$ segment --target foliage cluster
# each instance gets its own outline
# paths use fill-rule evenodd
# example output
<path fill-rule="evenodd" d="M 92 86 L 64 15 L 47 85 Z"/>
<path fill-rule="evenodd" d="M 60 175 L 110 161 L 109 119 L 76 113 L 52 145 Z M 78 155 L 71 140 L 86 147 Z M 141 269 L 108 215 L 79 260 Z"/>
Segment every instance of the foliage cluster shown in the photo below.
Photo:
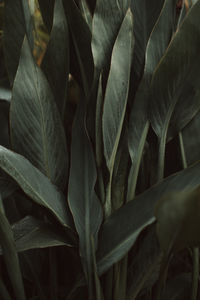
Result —
<path fill-rule="evenodd" d="M 46 300 L 135 300 L 170 300 L 198 299 L 200 226 L 200 128 L 200 21 L 200 1 L 154 0 L 38 0 L 41 13 L 48 37 L 48 44 L 43 57 L 39 62 L 35 57 L 36 36 L 33 15 L 27 0 L 6 0 L 3 6 L 4 23 L 1 33 L 0 108 L 0 288 L 0 297 L 4 300 Z M 76 82 L 75 99 L 72 92 L 72 82 Z"/>

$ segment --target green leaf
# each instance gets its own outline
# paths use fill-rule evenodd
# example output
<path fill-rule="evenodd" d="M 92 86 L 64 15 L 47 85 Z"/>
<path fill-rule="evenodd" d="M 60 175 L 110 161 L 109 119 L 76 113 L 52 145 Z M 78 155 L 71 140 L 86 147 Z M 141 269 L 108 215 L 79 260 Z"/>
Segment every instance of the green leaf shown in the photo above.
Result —
<path fill-rule="evenodd" d="M 5 1 L 4 22 L 4 52 L 9 78 L 12 86 L 17 69 L 19 61 L 21 48 L 24 39 L 25 33 L 27 36 L 31 47 L 33 47 L 33 25 L 29 7 L 27 0 L 18 0 L 14 1 L 10 0 Z"/>
<path fill-rule="evenodd" d="M 79 105 L 72 133 L 71 163 L 68 193 L 69 200 L 69 205 L 72 212 L 76 228 L 79 235 L 80 245 L 80 251 L 83 262 L 83 265 L 87 280 L 90 280 L 92 273 L 92 251 L 91 238 L 94 239 L 95 250 L 97 247 L 98 233 L 102 220 L 102 208 L 99 200 L 97 197 L 94 189 L 97 177 L 94 156 L 92 149 L 85 127 L 85 109 L 84 104 L 82 101 Z"/>
<path fill-rule="evenodd" d="M 199 204 L 200 190 L 198 187 L 195 191 L 187 190 L 168 193 L 157 202 L 155 214 L 157 221 L 157 232 L 160 244 L 163 250 L 168 253 L 169 250 L 179 250 L 186 247 L 200 246 L 200 235 L 199 231 L 200 225 L 200 211 Z"/>
<path fill-rule="evenodd" d="M 90 11 L 89 7 L 86 0 L 82 0 L 79 5 L 80 5 L 80 9 L 85 20 L 88 25 L 88 26 L 90 29 L 91 31 L 92 29 L 92 15 Z"/>
<path fill-rule="evenodd" d="M 109 64 L 113 47 L 121 25 L 128 8 L 129 0 L 115 0 L 113 1 L 97 0 L 94 14 L 93 18 L 92 29 L 92 49 L 95 67 L 100 71 Z"/>
<path fill-rule="evenodd" d="M 150 120 L 153 128 L 160 140 L 168 140 L 176 135 L 194 116 L 200 108 L 199 72 L 198 63 L 198 56 L 200 44 L 200 28 L 199 23 L 200 1 L 198 1 L 191 9 L 181 26 L 174 36 L 154 75 L 152 84 L 150 104 Z"/>
<path fill-rule="evenodd" d="M 53 24 L 49 41 L 45 55 L 42 62 L 42 68 L 50 84 L 53 94 L 62 117 L 64 117 L 66 103 L 67 89 L 69 70 L 69 47 L 68 26 L 62 2 L 62 0 L 55 0 Z"/>
<path fill-rule="evenodd" d="M 133 47 L 133 36 L 132 32 L 133 28 L 133 21 L 132 14 L 130 10 L 128 10 L 121 27 L 114 46 L 112 55 L 111 64 L 105 95 L 103 111 L 103 117 L 102 122 L 103 132 L 104 154 L 106 159 L 106 163 L 110 174 L 110 181 L 108 187 L 108 196 L 106 202 L 106 214 L 109 215 L 112 209 L 111 204 L 111 198 L 109 194 L 109 190 L 111 185 L 114 163 L 120 138 L 121 133 L 125 115 L 127 101 L 129 88 L 129 83 L 131 67 Z"/>
<path fill-rule="evenodd" d="M 131 8 L 134 18 L 134 30 L 135 44 L 134 51 L 133 66 L 133 70 L 135 74 L 137 79 L 140 79 L 141 77 L 144 65 L 145 55 L 147 43 L 154 26 L 158 18 L 160 13 L 163 6 L 164 0 L 159 1 L 155 0 L 151 1 L 147 0 L 131 0 Z"/>
<path fill-rule="evenodd" d="M 21 271 L 20 270 L 19 260 L 18 258 L 16 249 L 13 235 L 11 227 L 4 213 L 2 206 L 0 205 L 0 242 L 3 252 L 3 254 L 5 261 L 8 273 L 14 292 L 16 300 L 24 300 L 26 299 L 24 289 Z M 1 202 L 3 200 L 1 199 L 0 199 Z"/>
<path fill-rule="evenodd" d="M 12 229 L 14 237 L 17 252 L 21 252 L 26 251 L 32 249 L 52 247 L 59 246 L 68 246 L 72 247 L 71 242 L 64 235 L 59 232 L 51 225 L 40 221 L 31 216 L 27 216 L 16 223 L 12 225 Z M 0 253 L 1 255 L 1 250 Z"/>
<path fill-rule="evenodd" d="M 160 265 L 162 254 L 158 241 L 156 234 L 156 227 L 154 223 L 145 230 L 143 235 L 139 239 L 138 244 L 135 245 L 135 249 L 131 250 L 130 255 L 132 258 L 132 260 L 128 267 L 127 298 L 127 300 L 131 300 L 136 298 L 141 291 L 145 291 L 151 289 L 154 284 L 158 280 L 159 274 Z"/>
<path fill-rule="evenodd" d="M 145 59 L 144 72 L 143 77 L 135 96 L 134 102 L 132 106 L 129 124 L 129 152 L 131 157 L 132 165 L 130 170 L 128 191 L 127 200 L 128 202 L 134 198 L 138 174 L 141 161 L 143 153 L 145 143 L 149 128 L 148 113 L 148 105 L 150 85 L 150 81 L 153 73 L 158 63 L 167 47 L 169 42 L 172 35 L 173 27 L 174 15 L 173 13 L 175 5 L 176 0 L 165 0 L 159 16 L 150 35 L 146 48 Z"/>
<path fill-rule="evenodd" d="M 57 218 L 63 226 L 68 227 L 72 227 L 72 224 L 70 212 L 63 194 L 58 191 L 57 187 L 53 185 L 45 175 L 44 175 L 36 168 L 26 159 L 22 156 L 7 149 L 1 146 L 0 147 L 0 167 L 15 180 L 24 192 L 35 202 L 51 211 Z"/>
<path fill-rule="evenodd" d="M 80 11 L 76 5 L 73 0 L 63 1 L 63 3 L 66 15 L 68 21 L 71 34 L 73 43 L 74 51 L 73 55 L 75 55 L 75 58 L 72 56 L 71 60 L 72 64 L 71 66 L 73 71 L 75 71 L 81 82 L 81 86 L 82 86 L 86 97 L 88 97 L 90 89 L 92 85 L 93 79 L 93 61 L 91 47 L 91 33 L 89 28 Z M 74 70 L 74 65 L 78 63 L 78 70 Z"/>
<path fill-rule="evenodd" d="M 55 184 L 64 190 L 66 184 L 68 169 L 68 157 L 65 134 L 59 113 L 48 83 L 44 75 L 40 69 L 36 64 L 31 53 L 27 40 L 25 39 L 23 44 L 19 67 L 16 76 L 14 83 L 10 112 L 11 134 L 11 141 L 14 150 L 24 156 L 28 159 Z"/>
<path fill-rule="evenodd" d="M 199 186 L 200 182 L 200 163 L 193 166 L 167 178 L 150 189 L 139 195 L 132 201 L 129 202 L 111 215 L 103 224 L 99 240 L 99 246 L 97 254 L 97 265 L 99 274 L 106 272 L 112 265 L 118 261 L 125 255 L 135 242 L 138 236 L 144 228 L 155 221 L 154 212 L 154 207 L 157 201 L 164 196 L 167 192 L 184 191 L 193 190 Z"/>

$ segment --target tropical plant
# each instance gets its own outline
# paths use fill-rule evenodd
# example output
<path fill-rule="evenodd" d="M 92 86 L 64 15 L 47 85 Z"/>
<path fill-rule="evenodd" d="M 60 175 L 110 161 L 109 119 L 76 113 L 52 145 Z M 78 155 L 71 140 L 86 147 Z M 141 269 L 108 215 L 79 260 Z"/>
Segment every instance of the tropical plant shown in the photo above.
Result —
<path fill-rule="evenodd" d="M 200 219 L 200 130 L 200 55 L 200 1 L 154 0 L 80 0 L 38 0 L 48 41 L 43 59 L 39 63 L 34 56 L 36 34 L 33 15 L 27 0 L 6 0 L 3 7 L 4 25 L 1 52 L 3 71 L 0 75 L 1 118 L 0 145 L 0 295 L 3 300 L 47 299 L 56 300 L 150 300 L 170 300 L 198 299 L 199 273 Z"/>

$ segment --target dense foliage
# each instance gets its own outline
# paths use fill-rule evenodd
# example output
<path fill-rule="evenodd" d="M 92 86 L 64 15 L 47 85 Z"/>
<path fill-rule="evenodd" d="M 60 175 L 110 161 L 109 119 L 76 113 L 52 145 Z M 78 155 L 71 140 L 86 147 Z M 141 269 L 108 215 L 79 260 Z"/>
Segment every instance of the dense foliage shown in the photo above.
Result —
<path fill-rule="evenodd" d="M 1 59 L 0 80 L 0 268 L 0 299 L 5 300 L 48 300 L 160 300 L 197 300 L 199 296 L 200 191 L 200 54 L 200 1 L 154 0 L 38 0 L 43 23 L 46 47 L 45 54 L 36 59 L 36 42 L 38 35 L 31 1 L 21 0 L 6 0 L 0 5 L 1 17 L 0 55 Z"/>

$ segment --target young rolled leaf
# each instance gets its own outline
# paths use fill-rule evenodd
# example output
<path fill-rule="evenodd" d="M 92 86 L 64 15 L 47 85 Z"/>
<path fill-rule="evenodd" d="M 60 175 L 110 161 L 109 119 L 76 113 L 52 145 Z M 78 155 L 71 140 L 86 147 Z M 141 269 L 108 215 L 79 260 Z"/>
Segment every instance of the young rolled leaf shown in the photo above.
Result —
<path fill-rule="evenodd" d="M 132 14 L 130 10 L 128 10 L 122 24 L 113 49 L 112 57 L 111 62 L 111 66 L 107 83 L 104 102 L 102 124 L 103 132 L 104 154 L 106 159 L 106 163 L 110 174 L 110 180 L 108 186 L 108 195 L 105 206 L 106 214 L 109 215 L 112 210 L 111 198 L 109 190 L 111 186 L 112 176 L 115 158 L 119 142 L 124 120 L 129 88 L 129 83 L 132 59 L 133 47 L 133 18 Z"/>
<path fill-rule="evenodd" d="M 70 212 L 63 194 L 59 192 L 56 186 L 52 184 L 48 178 L 36 168 L 26 159 L 22 156 L 7 149 L 1 146 L 0 147 L 0 167 L 16 181 L 21 188 L 33 201 L 42 206 L 46 208 L 55 215 L 62 225 L 66 227 L 73 227 L 72 223 L 71 216 Z"/>
<path fill-rule="evenodd" d="M 64 117 L 65 111 L 67 91 L 68 80 L 69 70 L 69 47 L 68 26 L 62 2 L 62 0 L 55 0 L 54 11 L 53 24 L 51 32 L 50 38 L 45 55 L 42 62 L 42 68 L 50 84 L 53 94 L 62 117 Z"/>
<path fill-rule="evenodd" d="M 165 149 L 165 144 L 169 139 L 174 137 L 195 115 L 198 111 L 200 107 L 200 99 L 199 78 L 200 72 L 198 66 L 199 59 L 200 35 L 199 15 L 200 11 L 200 1 L 196 1 L 198 2 L 191 8 L 179 29 L 174 36 L 154 75 L 151 89 L 150 108 L 150 119 L 152 126 L 160 141 L 159 160 L 159 166 L 162 165 Z M 163 171 L 162 169 L 158 177 L 163 177 Z"/>
<path fill-rule="evenodd" d="M 94 189 L 97 177 L 94 156 L 92 149 L 85 127 L 85 113 L 84 102 L 78 104 L 79 105 L 72 133 L 71 163 L 69 182 L 68 197 L 69 205 L 72 212 L 76 228 L 79 235 L 80 247 L 80 252 L 82 259 L 83 266 L 89 285 L 91 279 L 93 262 L 92 261 L 92 250 L 91 237 L 94 241 L 95 250 L 97 249 L 98 233 L 102 220 L 102 208 L 99 200 L 97 197 Z"/>
<path fill-rule="evenodd" d="M 25 39 L 23 44 L 19 66 L 14 83 L 10 112 L 11 136 L 11 140 L 14 151 L 15 151 L 21 154 L 31 161 L 33 165 L 46 175 L 53 183 L 60 187 L 61 190 L 64 190 L 66 184 L 68 169 L 68 157 L 65 134 L 61 119 L 49 85 L 44 75 L 39 67 L 37 66 L 31 53 L 28 41 Z"/>
<path fill-rule="evenodd" d="M 163 251 L 167 252 L 171 250 L 179 250 L 188 247 L 200 246 L 200 235 L 199 231 L 200 225 L 200 207 L 199 203 L 200 197 L 200 189 L 192 190 L 190 189 L 177 192 L 167 194 L 158 201 L 156 208 L 155 214 L 157 221 L 157 232 L 160 244 Z"/>
<path fill-rule="evenodd" d="M 33 249 L 52 247 L 59 246 L 68 246 L 72 247 L 71 242 L 64 236 L 53 228 L 53 226 L 40 221 L 31 216 L 27 216 L 16 223 L 12 225 L 12 229 L 14 237 L 17 252 L 21 252 Z M 1 249 L 0 250 L 0 254 L 2 254 Z"/>
<path fill-rule="evenodd" d="M 4 22 L 4 53 L 9 77 L 11 85 L 13 84 L 14 78 L 18 67 L 20 56 L 21 47 L 24 39 L 25 33 L 27 36 L 31 46 L 33 46 L 33 25 L 28 3 L 26 0 L 18 0 L 14 1 L 10 0 L 5 1 Z"/>
<path fill-rule="evenodd" d="M 13 235 L 11 227 L 5 215 L 1 205 L 0 206 L 0 245 L 1 245 L 5 261 L 9 277 L 14 291 L 16 300 L 24 300 L 26 299 L 24 289 L 21 271 L 20 268 L 19 261 L 16 249 Z M 0 199 L 1 202 L 3 200 L 1 199 Z"/>
<path fill-rule="evenodd" d="M 125 15 L 129 6 L 129 0 L 117 0 L 111 1 L 101 0 L 97 0 L 94 14 L 93 18 L 92 29 L 92 49 L 95 67 L 100 71 L 105 68 L 108 64 L 110 60 L 113 47 L 121 25 L 123 21 Z"/>
<path fill-rule="evenodd" d="M 108 270 L 111 266 L 122 258 L 129 250 L 136 240 L 138 236 L 144 228 L 155 221 L 154 212 L 154 207 L 157 201 L 164 196 L 167 192 L 194 190 L 200 185 L 200 163 L 197 164 L 169 177 L 145 192 L 137 196 L 136 198 L 125 205 L 112 214 L 105 222 L 102 227 L 97 255 L 97 265 L 99 274 L 101 274 Z"/>

